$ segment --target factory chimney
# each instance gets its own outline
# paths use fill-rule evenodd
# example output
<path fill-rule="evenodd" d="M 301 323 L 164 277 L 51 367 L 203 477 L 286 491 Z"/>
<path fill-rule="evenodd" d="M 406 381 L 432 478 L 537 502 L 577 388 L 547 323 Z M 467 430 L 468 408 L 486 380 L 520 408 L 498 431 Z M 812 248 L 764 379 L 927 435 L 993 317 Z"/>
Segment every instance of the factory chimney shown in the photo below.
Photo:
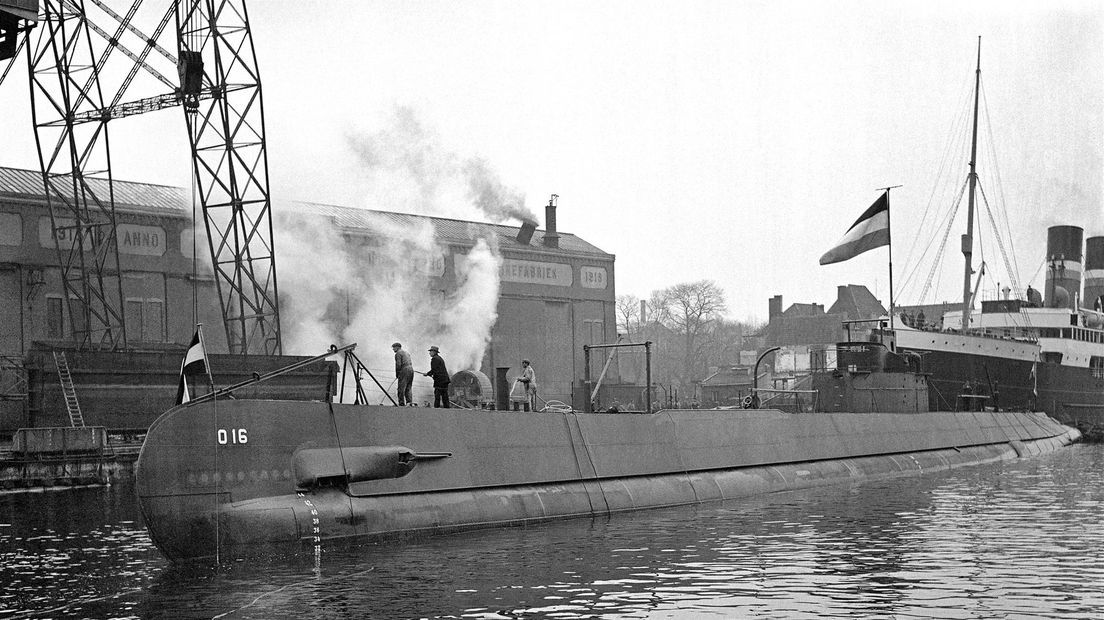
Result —
<path fill-rule="evenodd" d="M 559 248 L 559 235 L 557 231 L 556 218 L 556 210 L 558 195 L 553 193 L 546 208 L 546 217 L 545 224 L 546 228 L 543 240 L 543 244 L 547 247 L 552 248 Z"/>

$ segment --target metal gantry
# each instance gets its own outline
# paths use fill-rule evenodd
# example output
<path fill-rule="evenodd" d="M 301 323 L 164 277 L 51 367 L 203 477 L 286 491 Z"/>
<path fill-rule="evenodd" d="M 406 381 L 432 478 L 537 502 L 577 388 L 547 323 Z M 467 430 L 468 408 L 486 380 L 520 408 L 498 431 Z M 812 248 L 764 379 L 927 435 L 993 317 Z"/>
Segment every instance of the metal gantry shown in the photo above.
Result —
<path fill-rule="evenodd" d="M 261 84 L 244 0 L 190 0 L 177 3 L 177 24 L 183 100 L 192 152 L 193 170 L 203 210 L 206 229 L 231 354 L 281 353 L 275 257 L 273 244 Z M 204 91 L 211 95 L 203 100 Z"/>
<path fill-rule="evenodd" d="M 41 169 L 73 337 L 80 348 L 126 348 L 126 340 L 110 160 L 106 117 L 95 114 L 104 107 L 99 75 L 103 63 L 96 60 L 82 0 L 41 0 L 37 44 L 27 47 L 33 122 Z M 87 114 L 88 122 L 76 122 L 75 117 Z"/>
<path fill-rule="evenodd" d="M 74 339 L 81 348 L 125 348 L 127 344 L 115 219 L 108 121 L 183 104 L 197 186 L 230 353 L 281 354 L 277 290 L 260 79 L 244 0 L 150 0 L 159 18 L 148 36 L 133 23 L 144 0 L 134 0 L 127 11 L 120 13 L 98 0 L 10 0 L 0 4 L 0 51 L 15 51 L 11 37 L 23 32 L 17 47 L 26 44 L 36 142 Z M 163 87 L 163 93 L 123 102 L 140 71 Z M 26 23 L 38 5 L 38 28 L 32 30 L 3 11 L 14 1 Z M 168 25 L 175 19 L 178 59 L 160 41 Z M 155 67 L 150 57 L 177 69 L 179 83 Z M 106 76 L 123 76 L 110 96 L 104 96 Z M 110 59 L 117 50 L 131 62 L 127 72 Z M 96 19 L 89 18 L 89 6 L 97 8 Z"/>

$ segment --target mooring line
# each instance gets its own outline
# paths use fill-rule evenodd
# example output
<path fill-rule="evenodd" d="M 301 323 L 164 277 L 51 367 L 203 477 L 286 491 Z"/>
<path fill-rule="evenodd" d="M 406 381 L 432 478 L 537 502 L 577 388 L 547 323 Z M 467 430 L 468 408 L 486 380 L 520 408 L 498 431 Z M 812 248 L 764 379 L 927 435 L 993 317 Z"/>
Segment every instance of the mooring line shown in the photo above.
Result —
<path fill-rule="evenodd" d="M 572 430 L 570 421 L 567 414 L 572 412 L 564 412 L 563 419 L 568 435 L 569 443 L 572 449 L 577 472 L 587 498 L 591 513 L 594 514 L 594 505 L 589 491 L 586 487 L 583 473 L 581 467 L 578 452 L 574 440 L 574 433 Z"/>
<path fill-rule="evenodd" d="M 606 507 L 606 511 L 607 517 L 611 512 L 604 488 L 598 473 L 588 444 L 583 433 L 578 416 L 575 412 L 570 412 L 574 418 L 577 429 L 593 473 L 593 477 L 598 486 L 604 503 Z M 588 493 L 588 501 L 589 499 L 589 491 Z"/>

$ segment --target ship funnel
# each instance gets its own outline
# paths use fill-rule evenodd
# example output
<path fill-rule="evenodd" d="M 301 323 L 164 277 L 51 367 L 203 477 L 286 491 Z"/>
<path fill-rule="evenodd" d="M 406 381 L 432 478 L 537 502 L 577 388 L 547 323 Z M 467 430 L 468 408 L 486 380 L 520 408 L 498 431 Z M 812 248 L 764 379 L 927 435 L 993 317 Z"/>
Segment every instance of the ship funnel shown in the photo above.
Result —
<path fill-rule="evenodd" d="M 1068 307 L 1079 295 L 1081 289 L 1082 267 L 1082 250 L 1083 228 L 1075 226 L 1053 226 L 1048 228 L 1047 245 L 1047 271 L 1044 298 L 1046 307 Z"/>
<path fill-rule="evenodd" d="M 1084 283 L 1084 294 L 1082 306 L 1104 312 L 1104 236 L 1089 237 L 1086 244 Z"/>

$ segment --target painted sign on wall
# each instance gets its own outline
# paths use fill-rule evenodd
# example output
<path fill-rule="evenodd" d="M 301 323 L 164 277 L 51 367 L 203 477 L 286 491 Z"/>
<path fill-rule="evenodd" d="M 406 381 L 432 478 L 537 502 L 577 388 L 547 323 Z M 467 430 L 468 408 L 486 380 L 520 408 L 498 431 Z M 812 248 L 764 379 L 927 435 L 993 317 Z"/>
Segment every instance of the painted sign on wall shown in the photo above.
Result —
<path fill-rule="evenodd" d="M 605 268 L 601 267 L 584 266 L 580 268 L 580 278 L 582 287 L 592 289 L 605 289 L 607 286 L 607 273 Z"/>
<path fill-rule="evenodd" d="M 150 256 L 162 256 L 165 251 L 165 233 L 162 227 L 124 223 L 117 225 L 117 237 L 119 252 L 123 254 Z M 73 247 L 76 237 L 76 230 L 73 226 L 75 221 L 71 218 L 58 218 L 58 230 L 54 230 L 49 217 L 40 217 L 39 222 L 39 239 L 41 247 L 53 250 L 55 243 L 63 249 L 69 249 Z M 106 226 L 86 228 L 85 236 L 91 242 L 91 235 L 96 233 L 98 241 L 102 242 L 106 233 Z"/>
<path fill-rule="evenodd" d="M 570 265 L 557 263 L 549 263 L 511 259 L 503 259 L 500 269 L 500 281 L 507 282 L 537 284 L 557 286 L 570 286 L 573 282 L 572 270 Z"/>
<path fill-rule="evenodd" d="M 432 277 L 442 277 L 445 272 L 445 256 L 439 253 L 407 255 L 376 248 L 367 248 L 361 251 L 366 252 L 368 265 L 375 269 L 381 269 L 388 270 L 391 278 L 401 274 L 419 274 Z"/>
<path fill-rule="evenodd" d="M 150 256 L 162 256 L 165 252 L 165 231 L 161 227 L 137 225 L 125 223 L 118 225 L 117 230 L 118 243 L 120 252 L 126 254 Z"/>
<path fill-rule="evenodd" d="M 13 213 L 0 213 L 0 245 L 14 246 L 18 246 L 22 245 L 22 224 L 20 215 Z"/>

